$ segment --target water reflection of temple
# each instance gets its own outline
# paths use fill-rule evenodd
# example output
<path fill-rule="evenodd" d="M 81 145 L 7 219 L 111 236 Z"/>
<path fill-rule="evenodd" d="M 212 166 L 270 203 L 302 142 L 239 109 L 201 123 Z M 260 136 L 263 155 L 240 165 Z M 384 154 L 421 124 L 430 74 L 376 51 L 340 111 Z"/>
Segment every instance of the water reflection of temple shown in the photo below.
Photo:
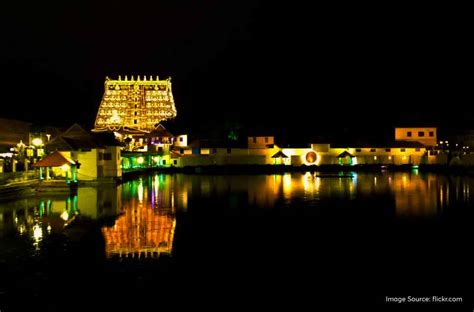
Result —
<path fill-rule="evenodd" d="M 175 176 L 161 174 L 128 182 L 123 185 L 123 197 L 122 214 L 111 227 L 104 227 L 103 232 L 106 243 L 106 252 L 108 256 L 116 255 L 120 257 L 157 257 L 163 254 L 171 254 L 172 250 L 176 220 L 174 215 L 177 207 L 186 208 L 187 204 L 187 188 L 182 185 L 180 179 Z"/>
<path fill-rule="evenodd" d="M 161 214 L 157 211 L 151 209 L 145 205 L 139 205 L 135 207 L 125 207 L 124 214 L 116 222 L 114 226 L 110 227 L 104 227 L 103 232 L 106 242 L 106 252 L 108 256 L 117 255 L 121 257 L 156 257 L 162 254 L 171 254 L 176 223 L 176 219 L 173 215 Z"/>

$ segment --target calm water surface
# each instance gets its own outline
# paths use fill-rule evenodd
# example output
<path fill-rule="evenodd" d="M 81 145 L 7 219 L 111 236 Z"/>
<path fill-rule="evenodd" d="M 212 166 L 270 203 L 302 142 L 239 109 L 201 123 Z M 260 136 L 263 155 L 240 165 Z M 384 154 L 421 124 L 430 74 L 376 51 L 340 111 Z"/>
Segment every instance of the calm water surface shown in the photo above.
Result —
<path fill-rule="evenodd" d="M 100 308 L 144 308 L 156 303 L 175 305 L 191 300 L 198 306 L 219 308 L 219 300 L 246 308 L 249 302 L 264 307 L 287 305 L 293 309 L 310 303 L 316 306 L 322 303 L 380 304 L 386 295 L 449 295 L 464 296 L 466 302 L 470 301 L 473 259 L 470 253 L 473 247 L 473 196 L 474 178 L 468 177 L 413 173 L 357 173 L 331 174 L 317 173 L 273 175 L 149 175 L 117 186 L 81 187 L 76 196 L 40 195 L 11 202 L 0 202 L 0 304 L 11 310 L 33 307 L 39 310 L 62 310 Z"/>

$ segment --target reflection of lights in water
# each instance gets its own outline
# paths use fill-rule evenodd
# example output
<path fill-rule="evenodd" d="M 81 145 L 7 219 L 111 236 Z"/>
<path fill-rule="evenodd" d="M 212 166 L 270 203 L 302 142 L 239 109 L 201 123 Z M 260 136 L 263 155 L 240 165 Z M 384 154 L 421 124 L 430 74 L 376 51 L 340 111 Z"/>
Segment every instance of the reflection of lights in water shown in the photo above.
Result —
<path fill-rule="evenodd" d="M 279 186 L 281 185 L 281 176 L 274 174 L 273 177 L 272 182 L 273 190 L 273 194 L 278 194 L 279 190 Z"/>
<path fill-rule="evenodd" d="M 139 202 L 143 202 L 143 196 L 144 190 L 143 185 L 143 181 L 140 179 L 138 187 L 138 196 Z"/>
<path fill-rule="evenodd" d="M 154 180 L 154 189 L 156 194 L 158 193 L 159 187 L 159 179 L 158 175 L 155 175 Z"/>
<path fill-rule="evenodd" d="M 285 195 L 289 195 L 291 193 L 292 189 L 292 183 L 291 174 L 287 173 L 286 172 L 283 176 L 283 191 Z"/>
<path fill-rule="evenodd" d="M 446 190 L 445 197 L 446 205 L 449 205 L 449 185 L 447 185 Z"/>
<path fill-rule="evenodd" d="M 63 211 L 63 212 L 60 216 L 63 220 L 67 221 L 69 217 L 69 215 L 67 211 Z"/>
<path fill-rule="evenodd" d="M 182 195 L 182 208 L 186 209 L 188 204 L 188 194 L 186 189 L 184 190 L 183 191 L 181 197 Z"/>
<path fill-rule="evenodd" d="M 315 186 L 316 190 L 320 191 L 319 190 L 321 185 L 321 179 L 320 177 L 316 177 L 315 180 Z"/>
<path fill-rule="evenodd" d="M 174 205 L 174 191 L 171 191 L 171 208 L 175 208 Z"/>
<path fill-rule="evenodd" d="M 352 183 L 354 187 L 357 187 L 357 181 L 358 177 L 357 173 L 354 172 L 352 175 Z"/>
<path fill-rule="evenodd" d="M 20 226 L 19 224 L 18 230 L 20 234 L 23 234 L 26 230 L 26 229 L 25 225 L 21 224 Z"/>
<path fill-rule="evenodd" d="M 303 183 L 303 187 L 305 192 L 311 190 L 313 177 L 310 172 L 306 172 L 304 176 L 302 177 Z"/>
<path fill-rule="evenodd" d="M 33 245 L 37 247 L 37 248 L 39 247 L 38 244 L 41 240 L 43 236 L 42 228 L 37 224 L 36 223 L 33 227 L 33 237 L 34 241 Z"/>
<path fill-rule="evenodd" d="M 440 197 L 440 204 L 442 208 L 444 205 L 444 196 L 443 189 L 441 186 L 440 191 L 439 195 L 440 193 L 439 199 Z"/>
<path fill-rule="evenodd" d="M 376 187 L 377 183 L 377 177 L 374 177 L 374 184 Z"/>
<path fill-rule="evenodd" d="M 151 206 L 153 210 L 155 207 L 155 191 L 156 190 L 152 189 L 151 194 Z"/>
<path fill-rule="evenodd" d="M 353 157 L 352 160 L 352 165 L 357 165 L 358 163 L 357 157 Z"/>
<path fill-rule="evenodd" d="M 463 186 L 463 191 L 462 189 L 463 195 L 463 200 L 468 202 L 469 200 L 469 185 L 466 183 L 464 183 Z"/>

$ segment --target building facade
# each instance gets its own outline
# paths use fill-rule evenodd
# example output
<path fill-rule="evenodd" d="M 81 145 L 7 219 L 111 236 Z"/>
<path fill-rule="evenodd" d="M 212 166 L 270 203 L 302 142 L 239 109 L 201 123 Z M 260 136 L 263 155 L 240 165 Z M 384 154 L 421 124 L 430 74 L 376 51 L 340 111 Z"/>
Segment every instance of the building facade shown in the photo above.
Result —
<path fill-rule="evenodd" d="M 419 142 L 428 147 L 432 147 L 436 146 L 437 142 L 437 127 L 429 127 L 425 128 L 419 127 L 407 127 L 409 128 L 401 127 L 396 127 L 395 130 L 395 141 L 402 141 Z"/>

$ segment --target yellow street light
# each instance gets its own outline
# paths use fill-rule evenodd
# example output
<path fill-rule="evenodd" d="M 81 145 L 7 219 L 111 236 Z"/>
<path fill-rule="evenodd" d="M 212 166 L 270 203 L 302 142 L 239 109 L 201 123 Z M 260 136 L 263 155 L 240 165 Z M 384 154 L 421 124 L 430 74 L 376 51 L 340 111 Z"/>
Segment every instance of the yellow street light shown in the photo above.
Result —
<path fill-rule="evenodd" d="M 41 138 L 35 138 L 32 140 L 32 144 L 36 146 L 40 146 L 43 145 L 43 142 Z"/>

